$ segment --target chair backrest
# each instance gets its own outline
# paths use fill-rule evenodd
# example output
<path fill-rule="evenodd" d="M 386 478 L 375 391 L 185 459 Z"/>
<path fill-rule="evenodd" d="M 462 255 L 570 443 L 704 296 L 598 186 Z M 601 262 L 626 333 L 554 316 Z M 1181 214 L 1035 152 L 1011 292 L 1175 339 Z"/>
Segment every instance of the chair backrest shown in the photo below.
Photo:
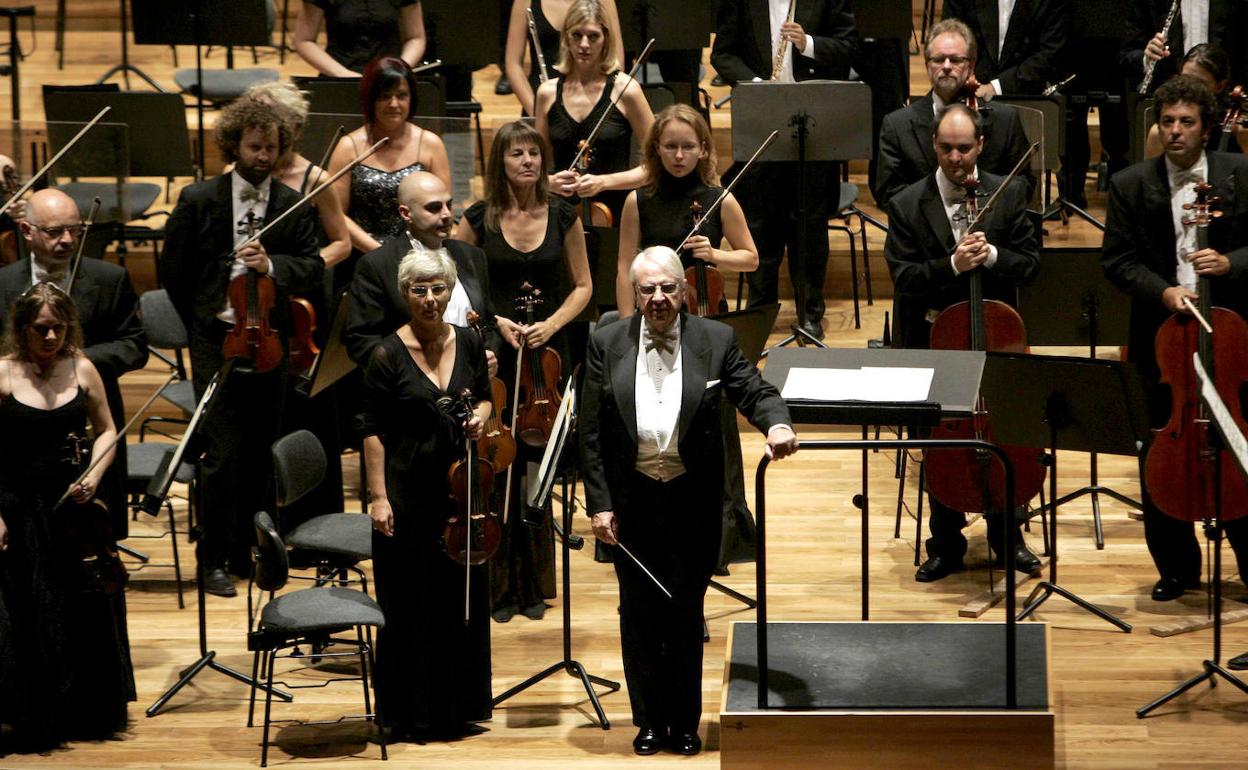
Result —
<path fill-rule="evenodd" d="M 140 310 L 141 320 L 149 345 L 156 348 L 176 350 L 188 347 L 189 339 L 187 330 L 171 301 L 165 288 L 144 292 L 140 297 Z"/>
<path fill-rule="evenodd" d="M 277 490 L 277 505 L 284 508 L 293 504 L 320 484 L 324 476 L 327 462 L 325 453 L 318 439 L 309 430 L 297 430 L 275 441 L 271 448 Z"/>
<path fill-rule="evenodd" d="M 289 556 L 284 544 L 270 515 L 265 511 L 256 512 L 253 520 L 257 541 L 256 546 L 253 550 L 254 570 L 253 580 L 256 586 L 264 591 L 278 591 L 286 584 L 289 573 Z"/>

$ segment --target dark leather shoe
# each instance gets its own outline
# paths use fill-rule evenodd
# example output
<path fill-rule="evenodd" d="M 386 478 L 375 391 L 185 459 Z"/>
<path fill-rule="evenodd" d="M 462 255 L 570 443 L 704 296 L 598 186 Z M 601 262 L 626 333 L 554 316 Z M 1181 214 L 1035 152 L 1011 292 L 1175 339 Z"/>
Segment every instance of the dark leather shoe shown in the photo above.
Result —
<path fill-rule="evenodd" d="M 495 83 L 494 90 L 495 95 L 503 96 L 512 94 L 513 90 L 507 76 L 503 73 Z"/>
<path fill-rule="evenodd" d="M 1227 667 L 1233 670 L 1248 670 L 1248 651 L 1230 659 L 1227 664 Z"/>
<path fill-rule="evenodd" d="M 237 592 L 230 578 L 227 574 L 224 569 L 218 567 L 207 570 L 204 576 L 204 588 L 205 592 L 213 595 L 224 597 L 233 597 L 237 596 Z"/>
<path fill-rule="evenodd" d="M 808 319 L 800 324 L 801 329 L 815 339 L 822 341 L 825 335 L 820 320 Z"/>
<path fill-rule="evenodd" d="M 702 747 L 702 743 L 697 733 L 691 733 L 681 734 L 673 736 L 670 742 L 670 749 L 675 753 L 688 756 L 699 754 Z"/>
<path fill-rule="evenodd" d="M 667 737 L 665 733 L 651 728 L 641 728 L 633 741 L 633 749 L 635 754 L 642 755 L 652 755 L 658 753 L 666 743 Z"/>
<path fill-rule="evenodd" d="M 1200 588 L 1200 583 L 1199 579 L 1185 581 L 1175 577 L 1163 577 L 1157 581 L 1151 592 L 1151 598 L 1155 601 L 1161 602 L 1174 600 L 1182 596 L 1185 590 Z"/>
<path fill-rule="evenodd" d="M 938 556 L 931 556 L 923 563 L 916 572 L 915 577 L 916 582 L 933 582 L 963 569 L 963 563 L 959 560 L 955 560 L 948 557 Z"/>
<path fill-rule="evenodd" d="M 1038 556 L 1031 552 L 1026 545 L 1021 544 L 1017 546 L 1015 553 L 1015 569 L 1019 572 L 1029 574 L 1033 574 L 1039 571 L 1041 567 L 1041 562 Z M 1004 567 L 1004 559 L 998 556 L 994 562 L 997 567 Z"/>

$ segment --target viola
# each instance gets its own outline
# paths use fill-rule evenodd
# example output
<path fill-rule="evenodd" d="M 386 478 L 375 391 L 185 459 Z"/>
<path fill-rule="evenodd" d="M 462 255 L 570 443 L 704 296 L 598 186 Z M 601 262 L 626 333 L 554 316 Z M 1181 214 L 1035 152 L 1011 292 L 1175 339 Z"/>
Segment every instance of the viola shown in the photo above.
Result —
<path fill-rule="evenodd" d="M 12 222 L 12 226 L 0 233 L 0 265 L 13 263 L 21 257 L 18 232 L 16 222 Z M 6 202 L 19 192 L 20 185 L 16 170 L 13 165 L 6 163 L 2 170 L 2 186 L 3 193 L 0 197 L 0 203 Z"/>
<path fill-rule="evenodd" d="M 477 452 L 489 462 L 496 473 L 507 469 L 515 459 L 517 448 L 514 438 L 509 427 L 503 423 L 501 416 L 506 397 L 506 386 L 498 377 L 491 377 L 491 400 L 492 408 L 490 417 L 484 421 L 482 438 L 477 441 Z M 474 311 L 469 311 L 467 315 L 468 325 L 484 340 L 484 336 L 480 324 L 480 316 Z"/>
<path fill-rule="evenodd" d="M 315 308 L 308 300 L 298 297 L 290 298 L 289 305 L 292 322 L 292 333 L 288 339 L 289 351 L 289 366 L 293 372 L 303 372 L 311 368 L 316 357 L 320 352 L 320 348 L 316 343 L 314 337 L 317 327 Z"/>
<path fill-rule="evenodd" d="M 102 593 L 110 596 L 122 592 L 128 580 L 128 573 L 119 555 L 109 521 L 107 505 L 97 497 L 79 504 L 66 494 L 55 507 L 54 517 L 59 523 L 63 544 L 66 549 L 66 561 L 73 565 L 68 576 L 70 585 L 80 593 Z M 77 467 L 83 466 L 89 443 L 88 439 L 75 433 L 70 433 L 66 439 L 70 454 L 68 461 Z M 84 473 L 76 479 L 75 485 L 86 477 Z"/>
<path fill-rule="evenodd" d="M 1227 107 L 1220 122 L 1221 132 L 1215 149 L 1226 153 L 1236 140 L 1235 132 L 1243 123 L 1242 111 L 1245 96 L 1243 85 L 1236 85 L 1229 93 L 1227 97 Z"/>
<path fill-rule="evenodd" d="M 1153 502 L 1165 514 L 1184 521 L 1206 521 L 1214 519 L 1219 494 L 1221 498 L 1221 519 L 1230 520 L 1248 514 L 1248 485 L 1238 471 L 1229 452 L 1222 453 L 1219 490 L 1214 484 L 1217 474 L 1209 417 L 1199 396 L 1200 384 L 1193 365 L 1193 354 L 1197 354 L 1241 432 L 1247 431 L 1239 395 L 1248 378 L 1248 361 L 1242 352 L 1248 349 L 1248 322 L 1231 310 L 1212 306 L 1210 278 L 1199 276 L 1197 309 L 1213 330 L 1208 332 L 1194 316 L 1176 313 L 1162 324 L 1155 339 L 1155 350 L 1162 383 L 1170 388 L 1171 412 L 1166 425 L 1156 433 L 1145 460 L 1144 483 Z M 1218 198 L 1212 195 L 1212 185 L 1203 182 L 1195 186 L 1196 202 L 1184 206 L 1192 213 L 1183 223 L 1196 229 L 1197 250 L 1209 247 L 1208 230 L 1211 221 L 1221 213 L 1211 210 Z"/>
<path fill-rule="evenodd" d="M 974 74 L 970 74 L 960 90 L 955 94 L 955 98 L 962 100 L 971 111 L 977 113 L 981 112 L 981 106 L 979 103 L 978 91 L 980 85 Z M 988 111 L 985 106 L 982 111 Z"/>
<path fill-rule="evenodd" d="M 224 358 L 248 360 L 257 372 L 268 372 L 280 365 L 283 351 L 280 336 L 271 324 L 270 317 L 276 302 L 276 284 L 272 277 L 248 268 L 245 273 L 231 280 L 228 289 L 228 298 L 234 313 L 234 326 L 225 336 L 222 349 Z M 257 233 L 254 214 L 248 211 L 245 232 L 250 239 Z M 232 253 L 228 260 L 235 259 Z"/>
<path fill-rule="evenodd" d="M 1037 450 L 1001 445 L 1014 470 L 1014 485 L 1012 498 L 1005 500 L 1004 469 L 983 450 L 930 449 L 926 457 L 927 488 L 934 498 L 952 508 L 963 511 L 1004 512 L 1023 505 L 1041 491 L 1047 472 Z M 968 272 L 970 298 L 946 309 L 938 316 L 930 332 L 930 348 L 935 349 L 1022 352 L 1026 351 L 1026 334 L 1021 315 L 1005 302 L 983 299 L 982 266 Z M 981 396 L 971 418 L 944 421 L 932 431 L 932 439 L 976 439 L 992 442 L 986 407 Z M 973 225 L 978 218 L 977 180 L 973 176 L 964 183 L 967 191 L 965 217 Z"/>
<path fill-rule="evenodd" d="M 728 305 L 724 290 L 724 282 L 722 274 L 715 267 L 704 261 L 695 257 L 690 267 L 685 270 L 685 278 L 690 296 L 688 302 L 689 309 L 699 317 L 707 317 L 728 311 Z M 699 201 L 695 200 L 690 205 L 694 232 L 697 232 L 704 220 L 703 207 Z"/>
<path fill-rule="evenodd" d="M 456 505 L 456 513 L 446 520 L 441 539 L 442 547 L 447 556 L 456 562 L 465 566 L 464 607 L 464 624 L 470 621 L 471 567 L 483 564 L 496 553 L 501 541 L 501 525 L 490 504 L 494 481 L 494 472 L 490 461 L 478 455 L 475 443 L 465 434 L 465 457 L 454 462 L 448 470 L 448 485 L 451 497 Z M 459 408 L 454 415 L 466 421 L 473 415 L 472 392 L 465 388 L 455 405 Z"/>
<path fill-rule="evenodd" d="M 548 347 L 532 348 L 523 343 L 518 355 L 511 432 L 527 445 L 540 448 L 546 445 L 550 437 L 561 400 L 558 384 L 562 370 L 561 358 L 557 352 Z M 526 326 L 535 323 L 534 309 L 542 302 L 541 292 L 526 282 L 522 286 L 522 294 L 517 300 L 517 310 L 524 314 Z"/>

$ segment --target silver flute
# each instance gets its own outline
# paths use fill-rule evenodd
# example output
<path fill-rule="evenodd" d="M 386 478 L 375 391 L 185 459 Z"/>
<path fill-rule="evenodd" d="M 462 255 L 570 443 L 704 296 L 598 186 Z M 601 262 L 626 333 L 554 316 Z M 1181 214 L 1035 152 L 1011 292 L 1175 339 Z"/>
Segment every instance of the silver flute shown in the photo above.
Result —
<path fill-rule="evenodd" d="M 1147 94 L 1154 76 L 1157 60 L 1151 60 L 1145 57 L 1144 64 L 1144 76 L 1137 90 L 1138 94 L 1142 96 Z M 1180 0 L 1173 0 L 1160 33 L 1163 39 L 1167 38 L 1172 25 L 1180 10 Z"/>

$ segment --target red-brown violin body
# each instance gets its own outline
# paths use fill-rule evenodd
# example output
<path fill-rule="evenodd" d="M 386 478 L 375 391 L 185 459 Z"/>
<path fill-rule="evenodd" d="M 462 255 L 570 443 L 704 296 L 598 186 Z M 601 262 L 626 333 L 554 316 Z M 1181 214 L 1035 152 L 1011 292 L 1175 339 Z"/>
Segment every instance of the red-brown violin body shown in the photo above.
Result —
<path fill-rule="evenodd" d="M 114 595 L 123 591 L 128 580 L 128 573 L 119 555 L 109 521 L 107 506 L 97 498 L 80 504 L 68 499 L 55 511 L 61 522 L 67 563 L 72 560 L 73 565 L 68 575 L 70 583 L 80 593 L 100 593 Z"/>
<path fill-rule="evenodd" d="M 276 303 L 276 284 L 272 277 L 249 268 L 245 273 L 231 280 L 228 289 L 228 298 L 234 313 L 234 327 L 225 335 L 222 350 L 225 359 L 242 359 L 250 362 L 257 372 L 268 372 L 280 365 L 283 352 L 280 336 L 271 324 L 271 315 Z M 248 227 L 250 234 L 254 234 L 254 219 L 249 211 L 248 216 Z"/>
<path fill-rule="evenodd" d="M 441 540 L 444 551 L 455 562 L 469 566 L 481 565 L 495 554 L 501 541 L 501 528 L 499 517 L 493 511 L 491 503 L 494 486 L 494 470 L 490 461 L 478 455 L 474 441 L 468 440 L 466 444 L 466 456 L 454 462 L 448 470 L 448 487 L 457 512 L 446 521 Z M 464 419 L 472 416 L 471 392 L 465 390 L 461 397 Z"/>
<path fill-rule="evenodd" d="M 289 364 L 292 371 L 303 372 L 311 367 L 320 350 L 314 338 L 317 327 L 316 314 L 313 305 L 306 299 L 296 297 L 290 299 L 291 328 L 292 332 L 288 340 L 289 350 Z"/>
<path fill-rule="evenodd" d="M 517 447 L 509 426 L 503 423 L 502 415 L 506 397 L 506 386 L 498 377 L 491 377 L 491 400 L 492 408 L 490 417 L 484 422 L 482 438 L 477 441 L 477 450 L 480 456 L 490 461 L 492 468 L 496 473 L 505 470 L 515 459 Z M 485 341 L 479 322 L 479 315 L 474 311 L 469 311 L 467 317 L 469 326 Z"/>
<path fill-rule="evenodd" d="M 523 347 L 518 375 L 517 394 L 518 403 L 514 420 L 514 435 L 529 446 L 544 447 L 549 440 L 561 400 L 558 384 L 562 373 L 562 363 L 559 354 L 549 347 L 531 348 Z M 534 324 L 534 307 L 541 302 L 540 291 L 533 289 L 526 283 L 525 294 L 517 301 L 529 325 Z"/>
<path fill-rule="evenodd" d="M 687 306 L 690 311 L 701 317 L 707 317 L 728 311 L 728 305 L 724 289 L 723 275 L 715 267 L 700 259 L 693 258 L 693 264 L 685 270 L 688 297 Z M 703 214 L 703 208 L 699 201 L 694 200 L 690 207 L 695 228 L 700 224 Z"/>

